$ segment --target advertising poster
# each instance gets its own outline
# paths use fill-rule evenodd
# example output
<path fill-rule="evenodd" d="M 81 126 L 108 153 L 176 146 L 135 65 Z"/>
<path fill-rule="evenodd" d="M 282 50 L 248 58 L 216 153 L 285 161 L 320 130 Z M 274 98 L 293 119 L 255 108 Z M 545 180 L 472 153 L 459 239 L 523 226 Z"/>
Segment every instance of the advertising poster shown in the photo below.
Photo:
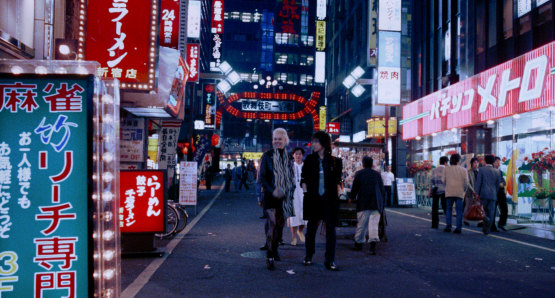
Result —
<path fill-rule="evenodd" d="M 89 297 L 92 292 L 92 257 L 90 253 L 91 209 L 92 143 L 92 110 L 93 76 L 30 76 L 20 75 L 16 78 L 0 76 L 0 261 L 0 297 Z"/>
<path fill-rule="evenodd" d="M 121 121 L 120 132 L 120 162 L 133 162 L 138 163 L 143 162 L 144 158 L 144 147 L 145 131 L 144 118 L 128 118 Z"/>
<path fill-rule="evenodd" d="M 197 204 L 197 162 L 180 162 L 179 197 L 179 204 L 182 205 L 193 205 L 193 206 Z"/>
<path fill-rule="evenodd" d="M 165 229 L 165 211 L 166 201 L 165 197 L 166 191 L 166 172 L 162 170 L 122 170 L 120 173 L 120 194 L 119 213 L 120 231 L 123 233 L 162 233 Z"/>
<path fill-rule="evenodd" d="M 413 178 L 396 178 L 397 189 L 398 199 L 398 205 L 416 205 L 417 203 L 416 198 L 415 187 Z"/>

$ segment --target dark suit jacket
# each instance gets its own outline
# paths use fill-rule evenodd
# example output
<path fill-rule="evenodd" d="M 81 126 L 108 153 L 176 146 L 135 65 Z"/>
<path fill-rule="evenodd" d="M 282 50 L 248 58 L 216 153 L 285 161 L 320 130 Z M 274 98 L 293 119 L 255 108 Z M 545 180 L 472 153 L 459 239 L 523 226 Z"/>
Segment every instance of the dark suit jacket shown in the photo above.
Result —
<path fill-rule="evenodd" d="M 357 209 L 356 207 L 357 212 L 364 210 L 376 210 L 383 212 L 385 196 L 384 197 L 385 190 L 380 173 L 374 170 L 367 168 L 356 172 L 351 191 L 349 195 L 351 199 L 356 199 Z"/>
<path fill-rule="evenodd" d="M 261 159 L 260 172 L 260 183 L 264 191 L 262 195 L 263 199 L 263 209 L 278 208 L 282 208 L 282 199 L 274 198 L 273 193 L 276 187 L 275 183 L 273 157 L 275 153 L 275 149 L 270 149 L 263 154 Z M 292 162 L 289 167 L 291 178 L 293 175 Z M 289 153 L 285 150 L 284 155 Z M 294 184 L 292 186 L 294 189 Z"/>
<path fill-rule="evenodd" d="M 312 153 L 306 157 L 303 166 L 301 177 L 301 186 L 304 182 L 307 187 L 307 193 L 305 193 L 303 203 L 303 218 L 306 220 L 316 220 L 321 219 L 326 206 L 323 204 L 329 204 L 332 208 L 332 215 L 336 215 L 339 205 L 337 189 L 341 182 L 342 174 L 342 159 L 334 157 L 329 154 L 324 155 L 323 163 L 324 177 L 324 197 L 321 199 L 318 193 L 319 187 L 319 158 L 317 153 Z"/>
<path fill-rule="evenodd" d="M 476 187 L 475 192 L 479 195 L 480 199 L 487 200 L 497 200 L 497 193 L 500 187 L 500 183 L 503 181 L 501 174 L 499 170 L 494 168 L 490 165 L 483 167 L 479 168 L 478 175 L 476 181 Z"/>

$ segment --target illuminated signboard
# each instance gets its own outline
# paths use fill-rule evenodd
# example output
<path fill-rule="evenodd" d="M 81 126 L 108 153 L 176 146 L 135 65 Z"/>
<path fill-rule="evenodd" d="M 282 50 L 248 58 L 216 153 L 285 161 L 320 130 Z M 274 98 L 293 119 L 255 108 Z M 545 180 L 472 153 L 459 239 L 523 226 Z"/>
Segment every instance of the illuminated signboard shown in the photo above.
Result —
<path fill-rule="evenodd" d="M 295 106 L 293 102 L 274 101 L 252 100 L 245 100 L 241 102 L 241 107 L 242 111 L 259 111 L 282 112 L 286 112 L 290 113 L 294 111 Z"/>
<path fill-rule="evenodd" d="M 517 3 L 517 14 L 519 18 L 525 14 L 531 11 L 532 6 L 531 1 L 532 0 L 518 0 Z"/>
<path fill-rule="evenodd" d="M 262 152 L 243 152 L 242 157 L 247 160 L 260 160 L 263 154 Z"/>
<path fill-rule="evenodd" d="M 378 17 L 379 23 L 379 30 L 392 31 L 401 31 L 401 0 L 379 0 L 379 19 Z"/>
<path fill-rule="evenodd" d="M 161 30 L 160 39 L 160 46 L 163 46 L 175 49 L 178 49 L 179 33 L 179 25 L 180 21 L 179 17 L 180 13 L 180 0 L 161 0 L 161 22 L 160 26 Z"/>
<path fill-rule="evenodd" d="M 189 5 L 187 15 L 188 15 L 187 28 L 187 37 L 189 38 L 200 39 L 201 15 L 201 2 L 196 0 L 189 0 Z"/>
<path fill-rule="evenodd" d="M 199 80 L 199 45 L 190 43 L 188 44 L 187 45 L 187 50 L 186 54 L 187 64 L 189 67 L 189 75 L 187 81 L 192 82 L 198 82 Z"/>
<path fill-rule="evenodd" d="M 377 61 L 376 62 L 377 54 L 377 44 L 378 26 L 377 22 L 378 22 L 377 16 L 378 4 L 378 0 L 371 0 L 369 7 L 369 13 L 370 17 L 369 21 L 368 40 L 369 40 L 367 49 L 368 51 L 368 61 L 370 65 L 376 65 Z"/>
<path fill-rule="evenodd" d="M 327 129 L 328 133 L 333 134 L 339 134 L 340 129 L 340 125 L 339 123 L 331 122 L 327 124 Z"/>
<path fill-rule="evenodd" d="M 324 83 L 325 81 L 325 61 L 326 57 L 325 56 L 325 52 L 320 51 L 316 51 L 315 54 L 315 72 L 314 81 L 317 83 Z"/>
<path fill-rule="evenodd" d="M 210 70 L 213 71 L 219 71 L 218 65 L 219 66 L 221 62 L 221 52 L 222 42 L 221 35 L 219 34 L 213 34 L 212 41 L 212 51 L 210 65 Z"/>
<path fill-rule="evenodd" d="M 93 289 L 92 276 L 92 227 L 93 159 L 93 76 L 21 75 L 13 77 L 0 76 L 0 245 L 0 296 L 5 297 L 91 297 Z"/>
<path fill-rule="evenodd" d="M 120 226 L 120 231 L 130 233 L 153 233 L 164 232 L 165 228 L 165 212 L 166 200 L 165 196 L 166 190 L 166 170 L 120 170 L 120 208 L 119 212 Z"/>
<path fill-rule="evenodd" d="M 325 50 L 325 46 L 326 26 L 326 22 L 324 21 L 316 21 L 316 50 L 320 51 L 324 51 Z"/>
<path fill-rule="evenodd" d="M 81 26 L 80 36 L 86 36 L 86 42 L 79 42 L 78 56 L 86 60 L 97 61 L 101 64 L 96 74 L 100 77 L 106 79 L 119 79 L 122 83 L 120 87 L 145 90 L 154 88 L 155 70 L 157 51 L 156 41 L 158 22 L 157 0 L 136 0 L 132 5 L 122 1 L 113 1 L 87 1 L 87 10 L 82 10 L 84 19 L 86 11 L 86 26 Z M 135 20 L 144 20 L 139 23 Z"/>
<path fill-rule="evenodd" d="M 298 33 L 298 28 L 300 17 L 299 12 L 300 10 L 296 3 L 296 0 L 281 0 L 281 5 L 279 5 L 280 8 L 278 12 L 278 28 L 277 32 L 283 33 L 296 34 Z"/>
<path fill-rule="evenodd" d="M 326 129 L 326 122 L 327 118 L 326 113 L 326 108 L 325 106 L 321 106 L 319 110 L 319 116 L 320 120 L 319 125 L 319 129 L 323 131 L 324 130 Z"/>
<path fill-rule="evenodd" d="M 177 69 L 173 80 L 168 102 L 166 109 L 168 111 L 175 117 L 178 116 L 185 98 L 185 88 L 189 75 L 189 69 L 186 64 L 184 59 L 180 55 Z"/>
<path fill-rule="evenodd" d="M 367 120 L 367 124 L 368 128 L 366 138 L 385 138 L 385 117 L 374 117 Z M 395 136 L 397 133 L 397 121 L 396 117 L 389 117 L 388 122 L 388 136 Z"/>
<path fill-rule="evenodd" d="M 324 20 L 326 17 L 326 4 L 327 0 L 317 0 L 316 16 L 318 20 Z"/>
<path fill-rule="evenodd" d="M 224 17 L 224 1 L 222 0 L 213 0 L 212 5 L 213 8 L 212 13 L 212 22 L 211 33 L 219 33 L 219 34 L 223 33 Z"/>
<path fill-rule="evenodd" d="M 400 32 L 379 31 L 379 49 L 378 53 L 379 57 L 378 76 L 378 91 L 377 104 L 388 105 L 400 105 L 401 88 L 400 65 L 400 56 L 401 34 Z"/>
<path fill-rule="evenodd" d="M 464 127 L 514 115 L 550 107 L 555 105 L 555 97 L 553 93 L 555 86 L 555 41 L 551 43 L 487 70 L 472 77 L 426 96 L 403 107 L 403 118 L 401 122 L 404 141 L 405 140 L 455 128 Z"/>

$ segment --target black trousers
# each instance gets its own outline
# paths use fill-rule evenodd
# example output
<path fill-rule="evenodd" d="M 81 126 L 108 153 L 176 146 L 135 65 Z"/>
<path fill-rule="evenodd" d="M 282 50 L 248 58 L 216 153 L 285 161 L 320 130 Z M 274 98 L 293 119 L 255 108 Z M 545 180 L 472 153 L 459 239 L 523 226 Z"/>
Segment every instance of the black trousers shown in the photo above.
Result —
<path fill-rule="evenodd" d="M 326 241 L 325 262 L 334 262 L 335 257 L 336 241 L 336 233 L 335 226 L 337 218 L 337 212 L 336 207 L 329 203 L 324 201 L 323 204 L 325 205 L 321 216 L 322 220 L 312 219 L 314 220 L 308 220 L 305 245 L 306 249 L 306 258 L 312 259 L 315 252 L 315 239 L 318 228 L 320 221 L 324 223 L 326 231 Z"/>
<path fill-rule="evenodd" d="M 497 197 L 497 200 L 496 207 L 499 207 L 499 220 L 497 225 L 498 227 L 502 227 L 506 225 L 507 221 L 508 213 L 508 207 L 506 195 L 504 189 L 499 189 Z"/>
<path fill-rule="evenodd" d="M 267 258 L 275 258 L 278 254 L 278 249 L 279 243 L 282 237 L 283 229 L 285 221 L 283 212 L 282 208 L 273 208 L 264 210 L 267 216 L 265 229 L 266 231 L 266 244 L 268 248 L 267 251 Z"/>
<path fill-rule="evenodd" d="M 439 222 L 439 203 L 441 200 L 441 205 L 443 210 L 445 215 L 446 211 L 446 202 L 445 195 L 444 193 L 442 194 L 433 194 L 432 209 L 432 228 L 438 228 Z"/>
<path fill-rule="evenodd" d="M 229 192 L 230 190 L 231 179 L 228 180 L 227 178 L 225 181 L 225 192 Z"/>
<path fill-rule="evenodd" d="M 393 206 L 393 200 L 391 196 L 392 192 L 392 186 L 384 186 L 385 190 L 386 198 L 386 206 L 390 207 Z"/>

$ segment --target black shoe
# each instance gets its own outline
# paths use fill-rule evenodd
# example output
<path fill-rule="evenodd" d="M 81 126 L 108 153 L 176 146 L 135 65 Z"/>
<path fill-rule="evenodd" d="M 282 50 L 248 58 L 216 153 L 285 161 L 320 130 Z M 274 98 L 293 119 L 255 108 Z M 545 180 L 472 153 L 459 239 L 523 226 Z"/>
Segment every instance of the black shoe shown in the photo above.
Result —
<path fill-rule="evenodd" d="M 484 225 L 484 223 L 483 222 L 479 222 L 477 225 L 477 227 L 483 227 Z"/>
<path fill-rule="evenodd" d="M 487 235 L 489 233 L 488 228 L 488 224 L 487 222 L 483 222 L 482 224 L 482 228 L 483 234 Z"/>
<path fill-rule="evenodd" d="M 324 262 L 324 264 L 326 268 L 327 269 L 331 271 L 339 271 L 339 269 L 335 264 L 334 262 Z"/>
<path fill-rule="evenodd" d="M 370 247 L 369 251 L 371 255 L 376 255 L 376 244 L 378 244 L 374 241 L 373 241 L 371 242 L 370 243 Z"/>
<path fill-rule="evenodd" d="M 267 245 L 265 245 L 261 247 L 260 246 L 259 250 L 268 250 L 268 246 Z"/>
<path fill-rule="evenodd" d="M 279 245 L 285 245 L 285 242 L 282 240 L 280 240 L 279 243 Z"/>
<path fill-rule="evenodd" d="M 387 235 L 383 235 L 385 236 L 379 238 L 380 242 L 388 242 L 388 238 Z"/>
<path fill-rule="evenodd" d="M 274 258 L 275 261 L 281 261 L 280 255 L 276 252 Z"/>
<path fill-rule="evenodd" d="M 499 232 L 499 231 L 495 225 L 491 227 L 490 232 Z"/>
<path fill-rule="evenodd" d="M 446 228 L 442 231 L 447 232 L 451 232 L 451 228 Z"/>
<path fill-rule="evenodd" d="M 267 258 L 266 261 L 267 267 L 269 270 L 273 270 L 275 268 L 274 259 L 272 258 Z"/>
<path fill-rule="evenodd" d="M 306 256 L 303 260 L 303 265 L 307 266 L 312 265 L 312 263 L 311 258 L 307 257 Z"/>
<path fill-rule="evenodd" d="M 499 226 L 499 230 L 500 228 L 501 230 L 506 232 L 507 231 L 505 227 L 503 226 Z"/>
<path fill-rule="evenodd" d="M 265 219 L 268 217 L 264 216 L 260 216 L 259 219 Z"/>
<path fill-rule="evenodd" d="M 433 226 L 430 228 L 434 229 L 438 229 L 438 228 L 437 224 L 436 226 Z"/>
<path fill-rule="evenodd" d="M 469 226 L 470 225 L 469 222 L 465 221 L 463 221 L 463 223 L 465 226 Z"/>
<path fill-rule="evenodd" d="M 360 250 L 358 251 L 362 250 L 363 246 L 362 243 L 359 243 L 355 242 L 354 245 L 354 249 L 356 250 Z"/>
<path fill-rule="evenodd" d="M 461 234 L 462 233 L 460 229 L 456 229 L 452 232 L 455 234 Z"/>

